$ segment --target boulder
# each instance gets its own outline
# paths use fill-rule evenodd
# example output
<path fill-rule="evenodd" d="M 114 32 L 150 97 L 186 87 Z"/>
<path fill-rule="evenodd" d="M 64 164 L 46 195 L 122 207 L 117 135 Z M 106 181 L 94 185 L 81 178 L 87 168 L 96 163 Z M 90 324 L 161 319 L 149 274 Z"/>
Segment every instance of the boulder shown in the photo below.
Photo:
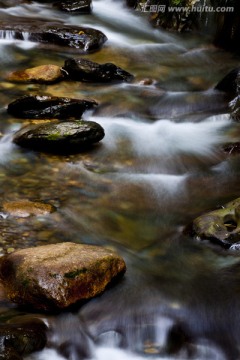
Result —
<path fill-rule="evenodd" d="M 118 255 L 112 251 L 99 246 L 70 243 L 65 242 L 57 244 L 41 246 L 16 251 L 2 258 L 1 265 L 1 275 L 8 298 L 13 302 L 24 305 L 30 305 L 36 309 L 49 310 L 63 309 L 83 299 L 89 299 L 103 292 L 107 285 L 115 278 L 125 273 L 126 267 L 124 260 Z"/>
<path fill-rule="evenodd" d="M 79 15 L 77 14 L 82 14 L 91 13 L 92 9 L 92 0 L 74 0 L 76 1 L 70 0 L 62 0 L 64 1 L 59 1 L 55 3 L 54 4 L 55 7 L 62 11 L 68 12 L 69 13 Z"/>
<path fill-rule="evenodd" d="M 65 61 L 64 70 L 68 73 L 70 78 L 74 80 L 84 81 L 89 82 L 100 82 L 123 81 L 128 82 L 133 80 L 133 75 L 124 70 L 112 63 L 99 64 L 86 59 L 79 58 L 75 59 L 74 58 L 70 58 Z"/>
<path fill-rule="evenodd" d="M 32 215 L 39 216 L 47 215 L 55 211 L 55 209 L 52 205 L 44 203 L 38 202 L 34 202 L 26 200 L 21 200 L 19 201 L 12 201 L 4 202 L 2 206 L 3 207 L 3 211 L 8 215 L 16 217 L 28 217 Z"/>
<path fill-rule="evenodd" d="M 58 153 L 63 153 L 80 152 L 100 141 L 104 136 L 104 129 L 97 123 L 90 121 L 69 121 L 65 122 L 49 122 L 45 124 L 37 125 L 30 125 L 23 128 L 14 135 L 13 142 L 20 146 L 40 151 Z"/>
<path fill-rule="evenodd" d="M 14 116 L 19 118 L 40 119 L 61 119 L 80 118 L 84 111 L 94 108 L 97 104 L 94 100 L 76 99 L 69 98 L 48 96 L 30 95 L 25 95 L 15 100 L 9 104 L 7 109 L 8 113 Z"/>
<path fill-rule="evenodd" d="M 201 239 L 206 239 L 219 244 L 226 248 L 228 248 L 234 243 L 239 241 L 240 233 L 240 198 L 238 198 L 226 204 L 220 209 L 209 212 L 200 216 L 193 221 L 192 229 L 194 234 L 198 236 Z"/>
<path fill-rule="evenodd" d="M 64 78 L 64 73 L 60 67 L 59 66 L 48 64 L 50 65 L 43 65 L 27 69 L 16 71 L 12 73 L 7 76 L 7 80 L 12 82 L 25 83 L 41 83 L 45 84 L 58 82 Z"/>
<path fill-rule="evenodd" d="M 70 26 L 59 23 L 49 23 L 38 21 L 30 22 L 23 19 L 22 20 L 18 18 L 18 23 L 16 23 L 16 17 L 6 17 L 6 21 L 1 21 L 0 26 L 0 39 L 10 38 L 18 40 L 26 40 L 35 42 L 51 44 L 79 49 L 82 53 L 91 52 L 97 50 L 104 44 L 107 38 L 101 31 L 95 29 L 82 27 Z"/>

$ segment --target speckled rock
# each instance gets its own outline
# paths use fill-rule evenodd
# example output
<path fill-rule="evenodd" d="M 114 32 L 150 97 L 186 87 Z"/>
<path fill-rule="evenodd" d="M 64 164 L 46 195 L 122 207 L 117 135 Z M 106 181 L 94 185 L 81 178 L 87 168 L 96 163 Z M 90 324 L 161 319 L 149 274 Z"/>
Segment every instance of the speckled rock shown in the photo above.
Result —
<path fill-rule="evenodd" d="M 32 215 L 38 216 L 45 215 L 49 214 L 55 211 L 55 209 L 52 205 L 44 203 L 38 202 L 34 202 L 26 200 L 22 200 L 18 201 L 12 201 L 4 202 L 2 206 L 3 207 L 3 211 L 8 215 L 16 217 L 28 217 Z"/>
<path fill-rule="evenodd" d="M 36 150 L 45 152 L 62 153 L 81 152 L 87 149 L 103 139 L 104 135 L 104 130 L 98 123 L 90 121 L 63 121 L 61 122 L 49 122 L 45 124 L 37 125 L 30 125 L 23 128 L 14 135 L 13 142 L 20 146 Z"/>
<path fill-rule="evenodd" d="M 80 118 L 84 111 L 94 108 L 97 104 L 94 100 L 76 99 L 69 98 L 65 97 L 43 96 L 37 95 L 24 95 L 9 104 L 7 109 L 8 113 L 14 116 L 19 118 L 40 119 L 53 119 L 51 118 L 59 119 Z"/>
<path fill-rule="evenodd" d="M 107 285 L 115 278 L 125 272 L 126 268 L 124 260 L 117 254 L 104 248 L 97 246 L 78 244 L 69 242 L 19 250 L 8 255 L 2 258 L 1 265 L 1 275 L 8 298 L 14 302 L 20 304 L 30 305 L 37 309 L 47 310 L 62 309 L 81 300 L 91 298 L 103 292 Z"/>
<path fill-rule="evenodd" d="M 17 71 L 12 73 L 7 76 L 7 80 L 12 82 L 25 83 L 42 83 L 46 84 L 50 83 L 54 83 L 64 78 L 64 73 L 60 67 L 56 65 L 52 65 L 50 64 L 48 65 L 42 65 L 35 67 L 27 69 Z"/>

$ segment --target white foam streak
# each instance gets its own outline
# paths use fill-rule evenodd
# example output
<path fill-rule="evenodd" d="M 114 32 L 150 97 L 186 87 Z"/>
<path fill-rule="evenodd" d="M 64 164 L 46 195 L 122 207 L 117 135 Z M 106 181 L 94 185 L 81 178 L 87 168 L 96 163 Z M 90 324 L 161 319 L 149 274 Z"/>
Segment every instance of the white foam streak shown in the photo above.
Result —
<path fill-rule="evenodd" d="M 208 118 L 204 121 L 197 123 L 188 122 L 178 123 L 168 120 L 161 120 L 151 123 L 137 122 L 128 118 L 93 118 L 89 119 L 99 122 L 104 127 L 106 135 L 105 140 L 105 145 L 112 149 L 117 149 L 118 141 L 122 138 L 128 140 L 131 144 L 133 152 L 139 156 L 174 156 L 180 153 L 184 153 L 202 156 L 207 156 L 214 153 L 216 145 L 226 141 L 226 137 L 220 131 L 230 123 L 227 117 L 220 116 Z"/>

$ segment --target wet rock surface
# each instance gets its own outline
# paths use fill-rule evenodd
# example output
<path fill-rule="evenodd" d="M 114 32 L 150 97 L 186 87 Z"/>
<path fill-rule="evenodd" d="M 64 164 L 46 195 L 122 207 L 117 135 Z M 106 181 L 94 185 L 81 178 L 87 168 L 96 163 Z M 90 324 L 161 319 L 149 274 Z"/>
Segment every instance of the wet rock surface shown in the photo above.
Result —
<path fill-rule="evenodd" d="M 80 58 L 77 59 L 71 58 L 65 61 L 64 68 L 69 75 L 72 80 L 76 80 L 90 82 L 105 82 L 120 81 L 129 82 L 133 79 L 133 75 L 124 70 L 112 63 L 99 64 L 86 59 Z"/>
<path fill-rule="evenodd" d="M 240 239 L 240 198 L 238 198 L 226 204 L 220 209 L 209 212 L 200 216 L 194 220 L 192 225 L 193 233 L 203 240 L 209 240 L 222 246 L 229 249 L 232 244 L 238 242 Z"/>
<path fill-rule="evenodd" d="M 103 139 L 104 135 L 104 130 L 99 124 L 91 121 L 70 121 L 66 122 L 54 122 L 38 125 L 34 125 L 26 126 L 15 134 L 13 138 L 13 142 L 20 146 L 36 150 L 53 152 L 58 153 L 81 152 Z"/>
<path fill-rule="evenodd" d="M 26 83 L 30 82 L 47 84 L 50 83 L 54 83 L 64 78 L 64 73 L 60 67 L 59 66 L 48 64 L 50 65 L 42 65 L 35 67 L 23 70 L 20 70 L 12 73 L 7 76 L 7 80 L 13 82 Z"/>
<path fill-rule="evenodd" d="M 1 274 L 7 295 L 10 300 L 19 304 L 30 305 L 36 309 L 47 310 L 62 309 L 81 300 L 91 298 L 103 292 L 112 279 L 124 273 L 126 269 L 125 261 L 117 254 L 109 250 L 96 246 L 71 243 L 60 243 L 55 245 L 49 245 L 25 249 L 17 251 L 3 258 L 1 262 Z"/>
<path fill-rule="evenodd" d="M 239 77 L 240 73 L 240 68 L 238 67 L 229 72 L 215 87 L 215 89 L 221 91 L 231 94 L 236 95 L 238 86 L 237 83 L 237 78 Z"/>
<path fill-rule="evenodd" d="M 29 354 L 36 351 L 42 350 L 45 346 L 47 341 L 46 332 L 47 328 L 43 321 L 36 319 L 25 321 L 26 322 L 11 324 L 0 324 L 0 350 L 1 352 L 0 359 L 9 360 L 17 360 L 22 359 L 22 356 Z"/>
<path fill-rule="evenodd" d="M 47 215 L 55 211 L 55 209 L 52 205 L 44 203 L 38 202 L 34 202 L 26 200 L 23 200 L 19 201 L 14 201 L 4 202 L 2 206 L 5 213 L 10 216 L 19 217 L 24 217 L 22 218 L 28 217 L 32 215 L 39 216 Z"/>
<path fill-rule="evenodd" d="M 91 13 L 92 9 L 92 0 L 79 0 L 75 1 L 67 0 L 62 0 L 64 1 L 59 1 L 54 3 L 54 6 L 60 10 L 63 11 L 73 14 L 82 14 Z"/>
<path fill-rule="evenodd" d="M 37 22 L 31 23 L 23 19 L 22 21 L 18 18 L 19 23 L 15 25 L 15 19 L 10 17 L 9 17 L 8 21 L 1 21 L 0 28 L 0 38 L 3 39 L 7 38 L 11 35 L 12 38 L 18 40 L 26 40 L 35 42 L 59 45 L 79 49 L 82 53 L 98 50 L 105 42 L 108 38 L 100 31 L 95 29 L 82 27 L 71 26 L 54 23 Z"/>
<path fill-rule="evenodd" d="M 17 99 L 8 105 L 7 109 L 8 113 L 14 116 L 19 118 L 40 119 L 59 119 L 80 118 L 84 111 L 94 108 L 98 104 L 93 100 L 77 99 L 67 98 L 63 98 L 51 96 L 30 95 L 26 95 Z"/>

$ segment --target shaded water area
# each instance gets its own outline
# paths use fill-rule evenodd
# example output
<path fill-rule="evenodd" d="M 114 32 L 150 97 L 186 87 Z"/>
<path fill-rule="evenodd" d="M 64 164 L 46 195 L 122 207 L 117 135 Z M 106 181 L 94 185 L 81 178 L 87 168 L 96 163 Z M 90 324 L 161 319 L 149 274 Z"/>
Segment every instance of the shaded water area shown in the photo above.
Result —
<path fill-rule="evenodd" d="M 13 41 L 10 34 L 0 41 L 1 76 L 0 89 L 0 130 L 3 135 L 0 141 L 0 201 L 25 199 L 50 203 L 57 207 L 57 211 L 47 216 L 24 219 L 1 218 L 0 251 L 2 255 L 13 250 L 37 245 L 68 241 L 105 246 L 118 251 L 127 262 L 127 272 L 123 280 L 100 296 L 71 311 L 56 315 L 32 314 L 44 319 L 50 326 L 48 346 L 44 351 L 28 356 L 28 360 L 65 359 L 57 349 L 65 348 L 65 356 L 70 360 L 85 359 L 101 360 L 178 359 L 219 360 L 240 358 L 239 342 L 240 328 L 240 256 L 204 242 L 198 242 L 183 233 L 183 229 L 196 217 L 240 196 L 239 179 L 239 155 L 230 156 L 222 151 L 223 144 L 239 139 L 240 126 L 231 120 L 228 113 L 228 100 L 224 94 L 213 90 L 217 82 L 230 70 L 239 64 L 239 59 L 211 45 L 211 40 L 203 36 L 179 35 L 152 29 L 144 15 L 125 8 L 123 2 L 114 0 L 95 0 L 92 15 L 71 16 L 51 8 L 49 4 L 25 4 L 0 10 L 0 18 L 4 19 L 6 15 L 31 19 L 55 20 L 65 24 L 91 26 L 104 32 L 109 39 L 100 51 L 83 56 L 99 63 L 113 62 L 135 75 L 135 80 L 130 84 L 90 84 L 70 81 L 52 85 L 16 85 L 4 80 L 8 72 L 44 64 L 63 65 L 66 58 L 80 56 L 76 50 L 31 43 L 27 41 Z M 94 120 L 104 127 L 106 135 L 101 143 L 89 152 L 66 156 L 51 155 L 22 149 L 11 142 L 13 133 L 21 127 L 24 121 L 11 117 L 6 110 L 8 104 L 19 96 L 29 93 L 95 99 L 99 104 L 97 110 L 83 114 L 83 120 Z M 7 303 L 1 303 L 0 318 L 3 322 L 15 317 L 29 317 L 28 312 Z"/>

